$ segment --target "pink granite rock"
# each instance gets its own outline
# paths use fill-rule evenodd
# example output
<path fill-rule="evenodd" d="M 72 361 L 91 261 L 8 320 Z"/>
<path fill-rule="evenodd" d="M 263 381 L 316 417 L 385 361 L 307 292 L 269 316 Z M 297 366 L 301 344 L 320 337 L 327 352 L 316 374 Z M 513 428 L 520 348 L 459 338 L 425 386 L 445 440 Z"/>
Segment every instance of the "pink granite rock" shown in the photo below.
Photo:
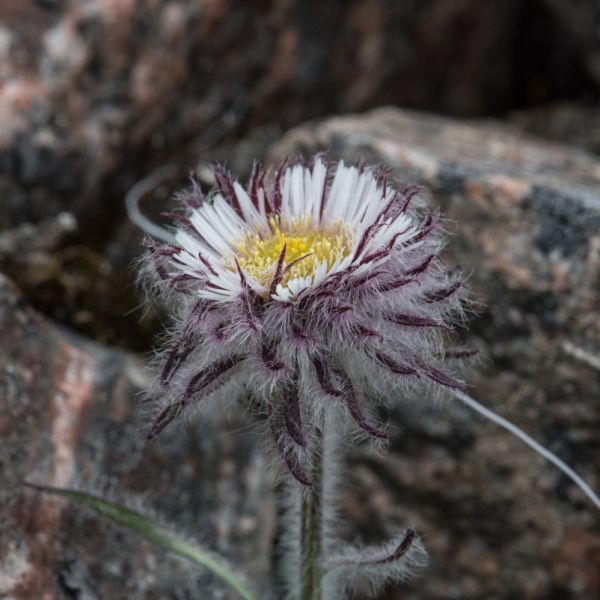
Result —
<path fill-rule="evenodd" d="M 35 492 L 21 485 L 24 478 L 59 486 L 79 486 L 141 507 L 142 511 L 160 517 L 159 522 L 228 556 L 240 569 L 262 582 L 269 572 L 272 519 L 270 500 L 271 483 L 251 440 L 224 427 L 192 429 L 163 446 L 145 444 L 137 394 L 147 377 L 139 360 L 132 355 L 90 342 L 50 323 L 28 307 L 10 281 L 0 275 L 0 398 L 0 597 L 18 600 L 73 598 L 152 599 L 194 597 L 235 598 L 228 591 L 220 595 L 214 581 L 193 566 L 171 558 L 151 544 L 66 501 Z"/>
<path fill-rule="evenodd" d="M 402 2 L 361 0 L 335 0 L 313 6 L 297 0 L 286 2 L 249 2 L 161 0 L 140 3 L 132 0 L 7 0 L 0 8 L 0 193 L 5 200 L 0 210 L 0 226 L 49 217 L 64 209 L 83 217 L 83 231 L 96 231 L 122 217 L 122 193 L 153 165 L 181 152 L 196 137 L 211 148 L 225 136 L 235 137 L 257 125 L 287 127 L 319 115 L 361 110 L 384 102 L 460 114 L 482 114 L 557 97 L 576 97 L 594 89 L 597 23 L 591 1 L 550 0 L 524 8 L 519 0 Z"/>
<path fill-rule="evenodd" d="M 477 313 L 464 333 L 466 343 L 480 350 L 480 360 L 468 374 L 471 394 L 533 435 L 567 461 L 600 491 L 599 429 L 600 415 L 600 159 L 577 149 L 522 135 L 509 126 L 491 122 L 465 122 L 391 108 L 304 124 L 292 130 L 271 148 L 270 159 L 331 148 L 335 157 L 387 164 L 400 180 L 422 183 L 428 200 L 444 212 L 451 237 L 446 251 L 450 262 L 460 264 L 469 274 Z M 600 514 L 569 481 L 510 435 L 456 405 L 433 406 L 424 399 L 420 406 L 404 403 L 394 419 L 398 430 L 389 453 L 377 458 L 357 451 L 351 472 L 352 492 L 344 496 L 345 513 L 365 539 L 379 539 L 410 523 L 422 533 L 433 562 L 423 578 L 410 583 L 407 589 L 390 591 L 386 598 L 440 599 L 465 598 L 590 599 L 600 595 Z"/>

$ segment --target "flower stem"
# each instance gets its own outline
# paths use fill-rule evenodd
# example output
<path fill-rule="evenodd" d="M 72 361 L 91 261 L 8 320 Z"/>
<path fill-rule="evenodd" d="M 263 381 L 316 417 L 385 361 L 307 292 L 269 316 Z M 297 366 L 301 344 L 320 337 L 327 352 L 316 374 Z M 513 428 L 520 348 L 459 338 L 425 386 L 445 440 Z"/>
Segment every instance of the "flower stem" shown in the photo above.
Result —
<path fill-rule="evenodd" d="M 312 445 L 311 457 L 312 461 L 310 471 L 312 486 L 303 492 L 301 503 L 300 536 L 300 558 L 301 562 L 300 577 L 300 600 L 321 600 L 322 557 L 323 513 L 323 438 L 322 432 L 320 429 Z"/>

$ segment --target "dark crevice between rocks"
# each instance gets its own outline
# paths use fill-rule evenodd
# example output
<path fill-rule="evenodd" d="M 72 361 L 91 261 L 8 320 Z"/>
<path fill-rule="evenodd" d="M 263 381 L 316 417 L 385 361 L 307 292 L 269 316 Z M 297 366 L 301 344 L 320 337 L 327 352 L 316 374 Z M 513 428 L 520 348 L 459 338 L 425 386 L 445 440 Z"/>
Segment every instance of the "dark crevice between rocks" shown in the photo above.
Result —
<path fill-rule="evenodd" d="M 511 81 L 510 101 L 502 110 L 511 110 L 545 104 L 562 100 L 577 100 L 592 104 L 597 102 L 600 97 L 600 81 L 592 72 L 587 60 L 593 49 L 594 19 L 598 20 L 598 15 L 594 15 L 593 2 L 580 3 L 580 10 L 588 13 L 586 24 L 589 30 L 589 35 L 574 33 L 568 18 L 582 17 L 582 13 L 577 14 L 577 9 L 567 3 L 562 3 L 563 13 L 553 10 L 552 6 L 559 4 L 548 0 L 530 0 L 519 4 L 519 15 L 513 33 L 513 74 Z"/>

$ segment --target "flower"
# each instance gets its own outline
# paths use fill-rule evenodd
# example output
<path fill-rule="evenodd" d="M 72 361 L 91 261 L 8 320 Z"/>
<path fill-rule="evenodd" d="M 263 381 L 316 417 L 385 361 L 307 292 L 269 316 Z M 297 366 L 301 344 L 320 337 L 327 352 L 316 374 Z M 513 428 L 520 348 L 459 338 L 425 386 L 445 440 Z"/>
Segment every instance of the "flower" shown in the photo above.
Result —
<path fill-rule="evenodd" d="M 148 243 L 148 262 L 162 291 L 177 308 L 177 323 L 159 359 L 159 373 L 150 397 L 156 399 L 156 413 L 148 435 L 152 439 L 189 407 L 221 407 L 233 401 L 244 401 L 263 410 L 270 425 L 275 444 L 294 477 L 306 485 L 310 483 L 302 464 L 302 449 L 326 412 L 338 410 L 340 424 L 351 422 L 370 436 L 384 439 L 387 434 L 375 420 L 373 406 L 428 382 L 434 387 L 460 388 L 462 384 L 444 369 L 444 335 L 461 314 L 461 282 L 456 272 L 446 270 L 439 256 L 442 244 L 440 216 L 423 211 L 416 186 L 395 190 L 385 170 L 330 162 L 326 155 L 318 155 L 309 162 L 284 161 L 270 179 L 260 166 L 255 166 L 246 190 L 218 165 L 213 168 L 217 187 L 205 198 L 197 185 L 179 197 L 186 211 L 172 215 L 176 222 L 173 244 Z"/>

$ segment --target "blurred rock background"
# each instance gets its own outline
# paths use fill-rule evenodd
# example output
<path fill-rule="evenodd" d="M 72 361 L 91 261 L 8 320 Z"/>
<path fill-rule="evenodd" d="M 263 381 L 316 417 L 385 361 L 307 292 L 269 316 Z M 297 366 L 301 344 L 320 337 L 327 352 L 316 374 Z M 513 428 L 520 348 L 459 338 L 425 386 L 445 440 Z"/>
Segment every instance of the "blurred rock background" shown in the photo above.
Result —
<path fill-rule="evenodd" d="M 573 465 L 596 489 L 600 488 L 600 7 L 596 0 L 330 0 L 326 2 L 194 0 L 3 0 L 0 4 L 0 273 L 0 436 L 0 598 L 218 598 L 211 582 L 152 548 L 70 506 L 23 490 L 19 480 L 26 476 L 60 484 L 78 483 L 140 498 L 187 534 L 201 536 L 256 578 L 267 580 L 275 526 L 269 479 L 253 436 L 239 435 L 235 416 L 211 435 L 201 427 L 164 446 L 143 446 L 137 391 L 145 384 L 143 362 L 164 319 L 159 310 L 143 308 L 132 265 L 140 253 L 141 234 L 126 219 L 123 198 L 132 185 L 161 165 L 173 161 L 178 171 L 143 202 L 149 214 L 157 218 L 192 171 L 209 186 L 208 162 L 223 159 L 243 178 L 255 157 L 270 162 L 290 153 L 310 153 L 328 146 L 336 157 L 388 163 L 400 180 L 418 180 L 449 218 L 448 258 L 468 270 L 479 313 L 463 336 L 482 356 L 469 375 L 473 395 L 528 431 Z M 434 407 L 424 401 L 422 406 L 401 406 L 393 417 L 397 428 L 390 453 L 382 459 L 356 449 L 342 504 L 349 536 L 378 541 L 408 522 L 422 531 L 433 561 L 427 575 L 385 595 L 386 599 L 594 599 L 600 597 L 600 517 L 573 486 L 511 437 L 458 406 Z"/>

